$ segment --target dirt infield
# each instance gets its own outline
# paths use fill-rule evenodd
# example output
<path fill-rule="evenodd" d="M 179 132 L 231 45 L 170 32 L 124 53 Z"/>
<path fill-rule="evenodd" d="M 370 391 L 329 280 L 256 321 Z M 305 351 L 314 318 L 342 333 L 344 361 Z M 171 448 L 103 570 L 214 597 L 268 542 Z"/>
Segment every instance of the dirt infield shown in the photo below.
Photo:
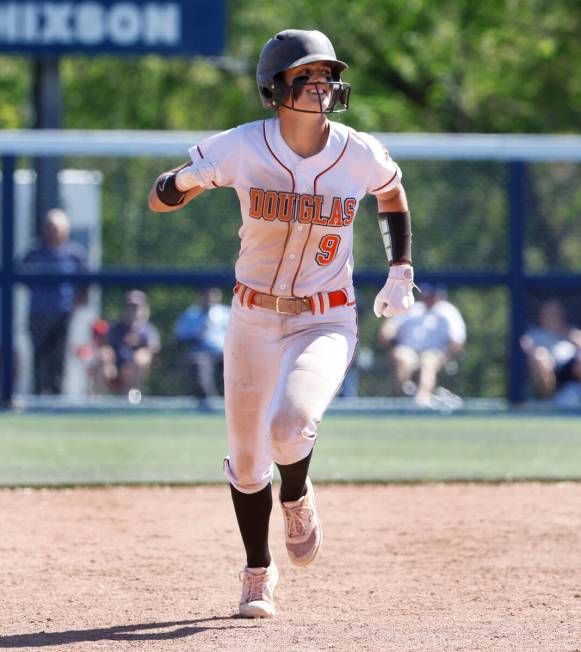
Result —
<path fill-rule="evenodd" d="M 283 651 L 340 650 L 519 650 L 581 650 L 581 484 L 530 484 L 493 485 L 323 486 L 316 491 L 326 539 L 319 559 L 308 569 L 296 569 L 286 560 L 282 540 L 282 518 L 275 504 L 272 528 L 272 549 L 282 575 L 276 594 L 278 615 L 273 621 L 250 621 L 235 617 L 240 587 L 237 574 L 243 560 L 227 488 L 126 488 L 0 492 L 0 649 L 39 650 L 173 650 Z"/>

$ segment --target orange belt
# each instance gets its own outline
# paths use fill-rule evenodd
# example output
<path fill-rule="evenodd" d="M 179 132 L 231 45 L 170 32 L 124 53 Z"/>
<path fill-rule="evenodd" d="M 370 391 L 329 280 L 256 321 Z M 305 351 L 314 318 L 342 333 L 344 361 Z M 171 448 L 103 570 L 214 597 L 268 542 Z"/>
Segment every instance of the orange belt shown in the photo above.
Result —
<path fill-rule="evenodd" d="M 297 315 L 310 310 L 315 315 L 318 311 L 321 315 L 325 310 L 325 298 L 328 298 L 328 306 L 331 308 L 348 305 L 348 296 L 346 291 L 340 290 L 330 292 L 318 293 L 309 297 L 297 297 L 277 296 L 258 292 L 240 283 L 236 283 L 234 291 L 238 296 L 241 305 L 248 307 L 255 305 L 264 308 L 274 310 L 280 314 Z"/>

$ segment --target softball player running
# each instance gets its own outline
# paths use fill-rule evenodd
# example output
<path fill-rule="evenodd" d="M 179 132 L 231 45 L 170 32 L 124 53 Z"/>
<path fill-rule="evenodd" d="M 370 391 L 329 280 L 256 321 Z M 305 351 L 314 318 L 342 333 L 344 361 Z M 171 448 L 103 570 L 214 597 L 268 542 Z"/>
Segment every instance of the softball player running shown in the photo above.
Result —
<path fill-rule="evenodd" d="M 205 190 L 229 186 L 236 190 L 241 206 L 240 251 L 235 270 L 237 279 L 224 354 L 225 400 L 229 453 L 223 464 L 246 554 L 246 564 L 241 574 L 243 586 L 239 607 L 241 616 L 272 617 L 275 611 L 273 594 L 279 575 L 269 550 L 268 532 L 272 503 L 271 481 L 274 461 L 281 475 L 280 501 L 285 521 L 286 546 L 291 562 L 304 567 L 315 559 L 323 538 L 308 470 L 320 420 L 340 386 L 355 353 L 357 326 L 352 277 L 353 222 L 361 199 L 369 192 L 377 197 L 380 227 L 389 263 L 389 274 L 373 305 L 376 317 L 388 317 L 408 311 L 414 303 L 410 216 L 398 166 L 375 138 L 328 119 L 327 114 L 347 110 L 351 86 L 340 79 L 347 65 L 337 58 L 330 40 L 319 31 L 286 30 L 273 36 L 262 49 L 257 68 L 257 83 L 263 106 L 274 111 L 276 117 L 242 125 L 190 147 L 190 161 L 156 179 L 148 199 L 152 211 L 178 210 Z"/>

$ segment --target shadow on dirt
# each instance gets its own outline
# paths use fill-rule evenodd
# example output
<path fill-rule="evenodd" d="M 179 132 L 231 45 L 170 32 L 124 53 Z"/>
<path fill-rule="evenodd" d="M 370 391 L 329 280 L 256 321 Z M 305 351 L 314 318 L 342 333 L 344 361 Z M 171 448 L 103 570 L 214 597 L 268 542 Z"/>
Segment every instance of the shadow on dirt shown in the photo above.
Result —
<path fill-rule="evenodd" d="M 219 630 L 255 627 L 259 625 L 242 625 L 243 620 L 237 614 L 230 616 L 218 616 L 193 620 L 123 625 L 106 628 L 79 630 L 72 630 L 57 632 L 42 632 L 0 636 L 0 649 L 55 646 L 83 642 L 91 642 L 104 640 L 117 641 L 148 641 L 180 639 L 213 629 Z M 232 621 L 232 625 L 220 625 L 213 627 L 212 624 L 219 621 Z M 167 631 L 146 631 L 146 630 L 164 630 Z"/>

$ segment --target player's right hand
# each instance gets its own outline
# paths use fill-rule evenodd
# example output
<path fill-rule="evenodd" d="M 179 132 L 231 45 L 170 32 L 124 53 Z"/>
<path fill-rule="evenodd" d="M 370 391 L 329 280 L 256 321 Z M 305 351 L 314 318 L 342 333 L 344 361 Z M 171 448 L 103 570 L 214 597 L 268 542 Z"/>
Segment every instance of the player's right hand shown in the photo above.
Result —
<path fill-rule="evenodd" d="M 407 263 L 402 265 L 392 265 L 390 268 L 387 281 L 376 297 L 374 304 L 374 312 L 377 318 L 383 317 L 387 318 L 399 315 L 407 312 L 413 307 L 415 300 L 413 295 L 414 279 L 413 267 Z"/>

